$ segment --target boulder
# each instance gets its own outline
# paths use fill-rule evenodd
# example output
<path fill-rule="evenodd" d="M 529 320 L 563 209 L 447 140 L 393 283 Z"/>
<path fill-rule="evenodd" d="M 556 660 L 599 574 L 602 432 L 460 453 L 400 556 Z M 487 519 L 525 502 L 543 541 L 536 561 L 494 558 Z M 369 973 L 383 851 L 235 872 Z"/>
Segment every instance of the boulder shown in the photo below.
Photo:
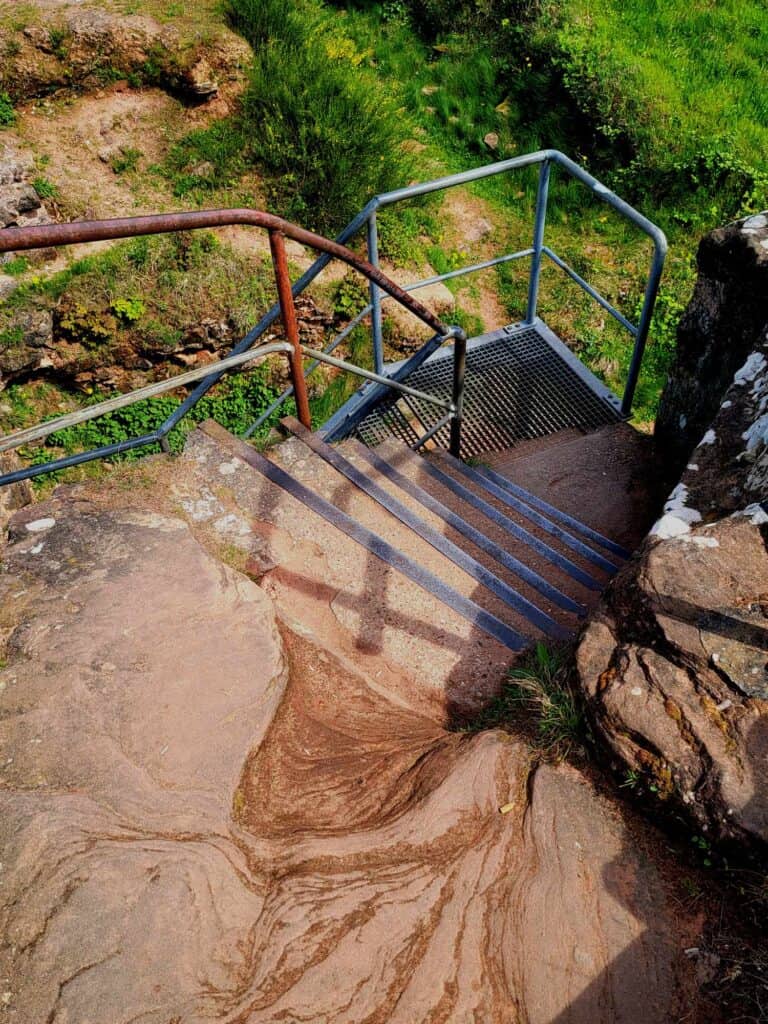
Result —
<path fill-rule="evenodd" d="M 15 310 L 2 319 L 2 332 L 0 336 L 0 389 L 13 380 L 24 377 L 51 365 L 51 351 L 53 332 L 53 315 L 48 309 L 31 308 L 24 310 Z"/>
<path fill-rule="evenodd" d="M 711 423 L 735 374 L 758 344 L 768 323 L 768 212 L 743 219 L 711 233 L 702 240 L 697 256 L 698 276 L 693 296 L 679 325 L 676 355 L 661 401 L 655 432 L 674 477 L 681 472 L 690 454 Z"/>
<path fill-rule="evenodd" d="M 575 769 L 532 764 L 526 745 L 496 730 L 472 736 L 450 732 L 422 710 L 394 699 L 399 669 L 317 630 L 319 620 L 280 621 L 266 592 L 207 553 L 179 518 L 141 510 L 137 492 L 130 495 L 131 509 L 115 507 L 114 494 L 96 503 L 76 491 L 16 515 L 0 579 L 0 638 L 5 647 L 0 679 L 0 833 L 4 860 L 0 896 L 0 974 L 4 979 L 4 1014 L 9 1021 L 231 1021 L 322 1020 L 326 1022 L 524 1020 L 530 1024 L 666 1024 L 697 1003 L 693 962 L 683 953 L 700 935 L 701 919 L 677 904 L 657 848 Z"/>
<path fill-rule="evenodd" d="M 710 842 L 721 841 L 746 854 L 768 850 L 768 797 L 764 783 L 768 760 L 768 332 L 764 333 L 731 376 L 731 387 L 716 396 L 717 413 L 690 458 L 660 517 L 634 561 L 614 580 L 577 650 L 579 678 L 597 734 L 630 787 L 642 790 L 707 834 Z M 716 336 L 703 348 L 714 358 L 725 323 L 718 307 L 713 307 L 710 325 Z M 702 389 L 700 401 L 710 407 L 715 399 Z M 702 289 L 698 288 L 691 305 L 699 310 Z M 685 394 L 672 384 L 666 394 Z"/>
<path fill-rule="evenodd" d="M 0 91 L 8 92 L 14 100 L 26 100 L 62 89 L 101 88 L 105 73 L 113 80 L 116 72 L 128 78 L 134 76 L 199 102 L 211 99 L 218 93 L 219 81 L 238 79 L 249 58 L 250 49 L 242 39 L 223 28 L 208 38 L 185 39 L 172 25 L 162 24 L 148 15 L 118 13 L 100 8 L 72 6 L 62 10 L 54 25 L 33 25 L 11 33 L 11 45 L 0 62 Z"/>
<path fill-rule="evenodd" d="M 12 142 L 0 140 L 0 230 L 9 227 L 27 227 L 51 222 L 51 218 L 32 183 L 35 170 L 30 156 L 22 156 Z M 27 257 L 33 260 L 40 260 L 50 254 L 51 250 L 43 250 Z M 13 289 L 6 287 L 0 295 L 0 299 L 7 297 Z M 2 258 L 4 262 L 13 258 L 14 253 L 5 253 Z"/>

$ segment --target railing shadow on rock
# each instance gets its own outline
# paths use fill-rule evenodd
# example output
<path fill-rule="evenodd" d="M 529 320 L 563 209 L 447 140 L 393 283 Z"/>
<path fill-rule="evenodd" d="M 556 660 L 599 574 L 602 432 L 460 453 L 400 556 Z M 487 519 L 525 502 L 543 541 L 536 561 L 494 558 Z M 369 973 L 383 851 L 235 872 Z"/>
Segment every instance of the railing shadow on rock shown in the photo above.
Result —
<path fill-rule="evenodd" d="M 0 476 L 0 486 L 151 445 L 168 450 L 168 435 L 224 374 L 277 353 L 285 354 L 290 365 L 291 394 L 295 395 L 298 417 L 304 426 L 312 428 L 304 365 L 305 354 L 313 359 L 315 367 L 320 361 L 395 391 L 423 399 L 446 410 L 440 424 L 451 423 L 451 450 L 458 454 L 460 447 L 462 395 L 467 336 L 460 327 L 448 326 L 410 294 L 386 276 L 381 270 L 337 241 L 330 240 L 263 211 L 244 208 L 186 212 L 6 229 L 0 232 L 0 252 L 11 252 L 241 224 L 267 229 L 279 300 L 224 359 L 4 436 L 0 436 L 0 453 L 43 439 L 63 429 L 197 381 L 197 386 L 156 430 L 143 435 L 67 456 L 39 465 L 31 465 Z M 454 344 L 454 388 L 451 402 L 416 390 L 401 382 L 301 344 L 294 300 L 332 259 L 339 259 L 363 275 L 374 288 L 386 293 L 436 333 L 424 348 L 431 351 L 450 339 Z M 285 246 L 286 237 L 322 254 L 297 283 L 291 285 Z M 282 319 L 286 340 L 254 348 L 254 344 L 278 318 Z"/>

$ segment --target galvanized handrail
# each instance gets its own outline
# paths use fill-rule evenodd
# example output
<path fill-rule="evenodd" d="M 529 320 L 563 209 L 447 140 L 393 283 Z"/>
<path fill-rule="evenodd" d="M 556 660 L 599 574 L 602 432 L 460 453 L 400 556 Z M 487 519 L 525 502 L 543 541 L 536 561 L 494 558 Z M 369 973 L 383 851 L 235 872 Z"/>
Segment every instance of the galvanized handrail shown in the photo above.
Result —
<path fill-rule="evenodd" d="M 563 153 L 553 149 L 545 149 L 438 179 L 412 185 L 374 197 L 337 237 L 340 242 L 346 242 L 365 226 L 367 234 L 368 260 L 378 267 L 378 233 L 376 215 L 380 209 L 408 200 L 537 164 L 541 165 L 538 187 L 532 247 L 402 286 L 404 291 L 415 291 L 422 287 L 480 271 L 505 262 L 531 257 L 525 323 L 533 324 L 536 316 L 542 259 L 545 255 L 618 321 L 636 340 L 622 400 L 621 413 L 628 417 L 631 410 L 667 250 L 667 241 L 663 231 Z M 544 245 L 544 239 L 551 167 L 553 163 L 581 182 L 601 200 L 611 206 L 648 236 L 653 243 L 653 253 L 640 317 L 637 325 L 631 322 L 548 246 Z M 358 323 L 370 314 L 374 369 L 379 373 L 384 373 L 382 307 L 381 291 L 372 279 L 370 286 L 370 301 L 352 323 Z M 317 262 L 298 283 L 302 290 L 321 272 L 326 263 Z M 272 414 L 293 392 L 289 388 L 271 405 L 268 415 Z M 331 352 L 352 328 L 348 324 L 343 333 L 333 339 L 324 351 Z M 249 429 L 250 433 L 262 424 L 267 414 L 263 414 Z"/>
<path fill-rule="evenodd" d="M 288 356 L 299 418 L 307 428 L 312 428 L 294 300 L 303 283 L 291 286 L 285 248 L 285 236 L 323 253 L 314 266 L 336 257 L 358 271 L 436 332 L 435 339 L 454 339 L 457 361 L 462 362 L 466 338 L 461 328 L 448 326 L 376 267 L 336 241 L 332 241 L 266 212 L 247 209 L 226 209 L 177 213 L 6 229 L 0 231 L 0 253 L 238 224 L 250 225 L 268 229 L 279 302 L 225 359 L 113 398 L 0 438 L 0 453 L 50 435 L 62 429 L 202 379 L 195 391 L 152 433 L 63 458 L 41 465 L 28 467 L 0 476 L 1 485 L 156 443 L 168 450 L 167 435 L 225 372 L 274 352 L 283 352 Z M 460 442 L 460 397 L 449 404 L 376 374 L 372 378 L 382 385 L 418 395 L 448 409 L 454 428 L 456 453 Z M 287 341 L 252 349 L 253 342 L 281 315 Z M 336 360 L 346 370 L 370 377 L 365 369 Z M 309 352 L 325 361 L 325 353 Z"/>
<path fill-rule="evenodd" d="M 0 453 L 18 448 L 37 440 L 41 440 L 59 431 L 91 420 L 149 398 L 155 397 L 204 378 L 212 372 L 225 371 L 241 367 L 247 363 L 259 361 L 269 355 L 281 352 L 290 355 L 293 350 L 290 342 L 274 342 L 237 355 L 233 355 L 146 386 L 44 421 L 32 427 L 20 429 L 10 434 L 0 436 Z"/>

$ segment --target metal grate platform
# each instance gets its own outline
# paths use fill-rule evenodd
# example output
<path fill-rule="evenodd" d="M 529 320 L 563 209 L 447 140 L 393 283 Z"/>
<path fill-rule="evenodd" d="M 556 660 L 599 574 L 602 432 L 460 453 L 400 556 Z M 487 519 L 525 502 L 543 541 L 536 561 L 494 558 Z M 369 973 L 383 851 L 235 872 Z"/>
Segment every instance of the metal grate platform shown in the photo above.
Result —
<path fill-rule="evenodd" d="M 621 419 L 620 402 L 540 320 L 531 325 L 515 324 L 472 340 L 468 345 L 462 447 L 464 459 L 484 452 L 506 450 L 523 441 L 571 428 L 591 431 Z M 389 397 L 380 401 L 350 432 L 371 448 L 393 435 L 413 446 L 438 418 L 434 407 L 416 399 Z M 406 378 L 411 386 L 450 399 L 452 379 L 452 352 L 444 347 Z M 435 444 L 448 448 L 449 434 L 447 426 L 436 433 Z"/>

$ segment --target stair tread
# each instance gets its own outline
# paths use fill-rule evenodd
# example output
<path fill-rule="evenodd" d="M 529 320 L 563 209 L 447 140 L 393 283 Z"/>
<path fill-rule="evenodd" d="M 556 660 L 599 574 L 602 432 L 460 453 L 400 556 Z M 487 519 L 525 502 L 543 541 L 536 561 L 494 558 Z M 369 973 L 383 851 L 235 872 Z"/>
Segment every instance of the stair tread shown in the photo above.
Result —
<path fill-rule="evenodd" d="M 623 421 L 568 439 L 546 450 L 526 449 L 525 445 L 511 451 L 483 453 L 477 457 L 498 473 L 570 514 L 631 551 L 638 545 L 657 516 L 667 488 L 659 473 L 653 439 Z"/>
<path fill-rule="evenodd" d="M 466 551 L 478 562 L 552 617 L 572 629 L 582 609 L 564 607 L 517 572 L 507 567 L 483 547 L 478 545 L 461 529 L 455 528 L 443 513 L 432 511 L 423 504 L 421 498 L 412 497 L 396 482 L 369 464 L 369 450 L 355 439 L 349 439 L 340 446 L 350 460 L 364 466 L 382 486 L 419 514 L 441 534 Z M 423 460 L 406 447 L 391 441 L 377 449 L 375 455 L 382 457 L 388 466 L 444 507 L 448 516 L 453 515 L 471 528 L 478 525 L 477 516 L 469 516 L 471 510 L 464 508 L 460 511 L 450 507 L 437 492 L 430 478 L 422 480 L 418 470 Z M 531 566 L 531 552 L 523 545 L 518 545 L 517 553 L 524 565 Z M 514 543 L 504 545 L 502 552 L 515 558 Z M 544 575 L 545 584 L 549 582 Z"/>
<path fill-rule="evenodd" d="M 428 491 L 462 518 L 467 519 L 480 529 L 482 533 L 533 569 L 554 585 L 562 592 L 587 608 L 594 606 L 599 595 L 596 590 L 589 589 L 552 564 L 490 520 L 481 515 L 454 492 L 428 476 L 424 465 L 425 459 L 395 440 L 388 440 L 376 449 L 405 475 Z M 561 616 L 561 621 L 568 621 L 569 617 L 521 581 L 516 576 L 485 553 L 475 549 L 472 553 L 500 577 L 527 594 L 555 617 Z M 543 540 L 552 541 L 552 537 L 542 534 Z M 529 523 L 531 533 L 537 533 L 536 528 Z M 573 554 L 563 547 L 563 554 Z M 591 572 L 592 568 L 585 565 L 586 571 Z M 472 486 L 467 486 L 467 490 L 473 491 Z"/>
<path fill-rule="evenodd" d="M 375 654 L 400 667 L 441 702 L 464 707 L 479 706 L 495 692 L 516 655 L 400 573 L 392 569 L 233 455 L 217 434 L 212 439 L 207 424 L 197 433 L 190 452 L 201 466 L 201 477 L 221 481 L 231 501 L 253 520 L 255 532 L 264 531 L 267 545 L 279 567 L 271 574 L 272 584 L 289 613 L 293 603 L 313 598 L 331 610 L 335 620 L 351 634 L 358 649 Z M 341 496 L 347 481 L 336 481 L 335 488 Z M 235 445 L 243 443 L 223 432 Z"/>
<path fill-rule="evenodd" d="M 562 545 L 558 541 L 506 503 L 506 501 L 489 492 L 483 484 L 468 478 L 449 461 L 443 458 L 443 453 L 437 452 L 427 456 L 427 461 L 433 465 L 453 482 L 455 486 L 465 489 L 503 517 L 519 524 L 546 544 L 562 552 L 563 556 L 584 573 L 593 581 L 590 587 L 583 586 L 578 580 L 571 580 L 578 587 L 580 592 L 598 592 L 603 589 L 614 572 L 613 567 L 610 572 L 597 567 L 580 554 Z M 548 574 L 557 574 L 556 579 L 572 579 L 570 575 L 544 558 L 540 563 Z M 484 518 L 484 532 L 488 523 L 487 533 L 493 530 L 494 537 L 509 537 L 504 527 Z"/>
<path fill-rule="evenodd" d="M 296 438 L 287 441 L 277 449 L 274 458 L 297 479 L 349 514 L 357 521 L 437 576 L 459 593 L 470 599 L 525 636 L 537 638 L 545 635 L 539 629 L 468 575 L 443 554 L 439 552 L 337 471 Z M 420 508 L 414 510 L 422 519 L 424 510 Z"/>

